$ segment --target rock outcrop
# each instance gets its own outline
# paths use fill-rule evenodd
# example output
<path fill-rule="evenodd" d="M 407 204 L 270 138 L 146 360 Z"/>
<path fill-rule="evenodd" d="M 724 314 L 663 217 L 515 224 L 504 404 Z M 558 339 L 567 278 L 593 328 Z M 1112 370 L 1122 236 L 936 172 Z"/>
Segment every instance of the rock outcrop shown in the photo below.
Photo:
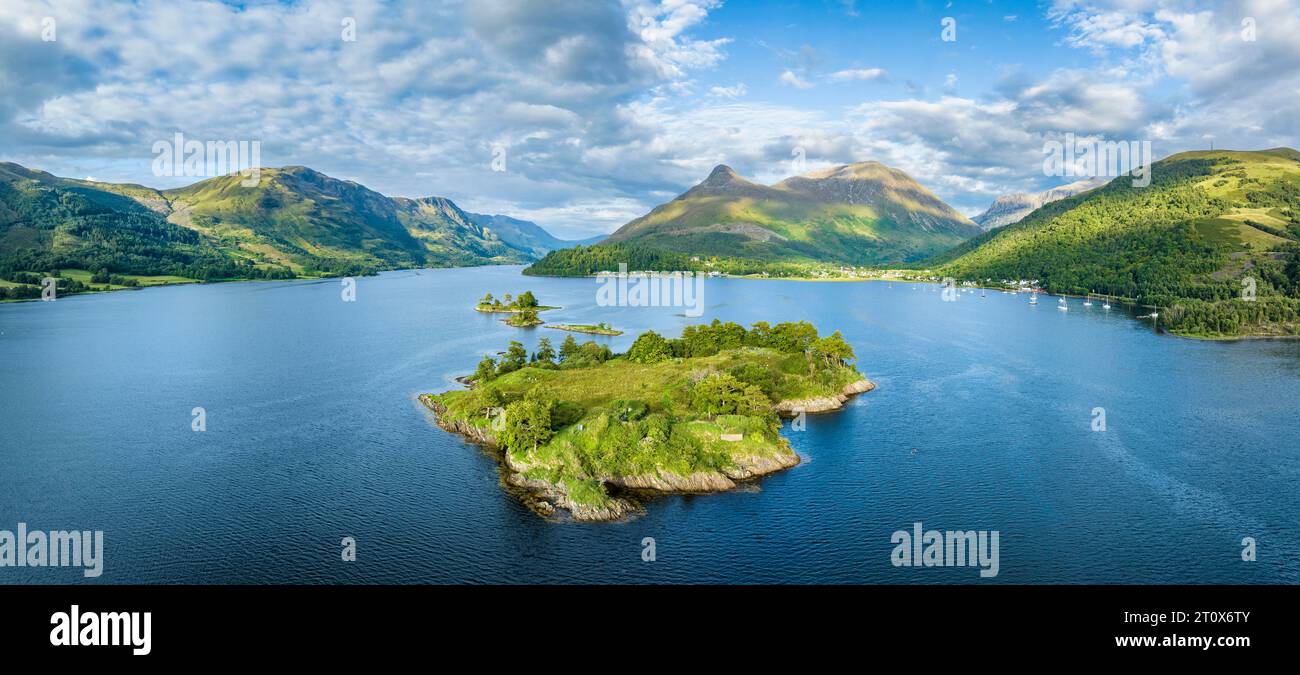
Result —
<path fill-rule="evenodd" d="M 824 412 L 839 409 L 851 396 L 870 391 L 877 386 L 868 380 L 864 379 L 846 385 L 839 394 L 834 396 L 803 399 L 784 400 L 774 404 L 774 410 L 780 415 L 793 416 L 802 412 L 807 413 Z"/>

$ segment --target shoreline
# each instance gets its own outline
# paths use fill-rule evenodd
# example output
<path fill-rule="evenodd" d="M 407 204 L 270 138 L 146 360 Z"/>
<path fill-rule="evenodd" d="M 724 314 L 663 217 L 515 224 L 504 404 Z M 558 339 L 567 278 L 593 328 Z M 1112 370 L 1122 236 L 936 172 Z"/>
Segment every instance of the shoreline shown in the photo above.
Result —
<path fill-rule="evenodd" d="M 539 312 L 563 309 L 559 306 L 542 306 L 523 308 L 511 308 L 503 307 L 499 308 L 493 307 L 485 307 L 481 305 L 476 305 L 474 309 L 479 312 L 491 314 L 493 313 L 510 314 L 517 314 L 527 310 L 531 310 Z"/>
<path fill-rule="evenodd" d="M 122 291 L 140 291 L 156 288 L 213 284 L 262 282 L 267 283 L 286 283 L 304 281 L 320 281 L 345 278 L 333 276 L 329 277 L 300 277 L 292 279 L 254 279 L 250 278 L 211 280 L 194 280 L 182 282 L 169 282 L 136 287 L 127 287 L 66 294 L 59 297 L 91 296 Z M 1161 329 L 1160 334 L 1185 339 L 1212 342 L 1230 342 L 1252 340 L 1300 340 L 1300 335 L 1285 335 L 1254 333 L 1247 333 L 1236 335 L 1199 335 Z M 729 275 L 720 278 L 767 281 L 832 282 L 888 282 L 928 284 L 940 285 L 934 281 L 887 278 L 848 278 L 830 279 L 822 278 L 764 277 L 749 275 Z M 455 267 L 419 267 L 382 270 L 367 276 L 377 276 L 383 272 L 472 269 L 486 267 L 501 267 L 522 266 L 522 263 L 500 263 L 485 265 L 471 265 Z M 530 276 L 560 279 L 598 278 L 596 274 L 573 276 L 535 274 Z M 8 299 L 0 300 L 0 305 L 39 302 L 41 298 Z M 1090 296 L 1064 293 L 1045 293 L 1049 297 L 1085 298 Z M 1115 303 L 1131 306 L 1143 306 L 1134 301 L 1115 297 Z M 967 287 L 1011 292 L 1011 290 L 1000 286 L 978 286 Z M 483 310 L 475 307 L 476 311 L 487 313 L 517 313 L 517 310 Z M 537 310 L 544 311 L 563 308 L 546 306 Z M 1092 297 L 1103 297 L 1095 293 Z"/>
<path fill-rule="evenodd" d="M 332 276 L 301 276 L 285 279 L 239 278 L 203 280 L 199 279 L 188 279 L 184 281 L 174 281 L 146 284 L 134 287 L 124 287 L 85 291 L 61 295 L 60 297 L 87 296 L 123 291 L 141 291 L 154 288 L 216 284 L 263 282 L 271 283 L 275 282 L 318 281 L 346 278 L 346 274 Z M 366 274 L 353 275 L 353 278 L 371 277 L 390 272 L 429 271 L 471 269 L 486 267 L 526 267 L 528 263 L 493 263 L 478 265 L 419 267 L 399 267 L 388 269 L 378 269 Z M 34 298 L 8 298 L 0 300 L 0 304 L 41 301 L 40 297 Z"/>
<path fill-rule="evenodd" d="M 546 324 L 545 327 L 553 329 L 579 333 L 610 336 L 618 336 L 623 335 L 624 331 L 613 329 L 606 330 L 598 329 L 591 329 L 571 324 Z"/>
<path fill-rule="evenodd" d="M 434 413 L 436 424 L 445 431 L 459 435 L 466 441 L 488 449 L 497 460 L 501 479 L 532 510 L 546 518 L 555 518 L 558 510 L 567 510 L 575 522 L 615 522 L 628 520 L 646 512 L 640 499 L 672 494 L 710 494 L 733 490 L 742 483 L 797 466 L 803 458 L 791 448 L 788 439 L 782 436 L 774 454 L 733 457 L 735 466 L 713 471 L 702 471 L 683 476 L 658 470 L 654 474 L 598 476 L 599 481 L 615 488 L 607 504 L 595 506 L 574 502 L 564 486 L 524 475 L 531 467 L 512 459 L 508 451 L 500 447 L 495 437 L 486 430 L 460 421 L 444 422 L 445 407 L 433 399 L 433 394 L 418 394 L 419 402 Z M 876 389 L 876 384 L 864 378 L 844 386 L 838 394 L 825 397 L 777 401 L 772 409 L 783 417 L 792 417 L 802 412 L 820 413 L 838 410 L 852 397 Z"/>
<path fill-rule="evenodd" d="M 753 275 L 725 275 L 719 278 L 745 280 L 841 283 L 878 282 L 928 284 L 942 286 L 941 282 L 896 278 L 871 277 L 861 278 L 776 277 Z M 1211 335 L 1187 334 L 1161 328 L 1158 333 L 1183 339 L 1214 342 L 1230 342 L 1250 340 L 1300 340 L 1300 334 L 1292 335 L 1285 335 L 1257 333 L 1245 333 L 1237 335 Z M 1169 308 L 1140 304 L 1136 300 L 1103 294 L 1052 293 L 1044 291 L 1038 294 L 1048 297 L 1059 297 L 1083 299 L 1087 298 L 1108 299 L 1115 304 L 1129 307 L 1154 307 L 1163 312 Z M 957 288 L 1003 291 L 1014 294 L 1031 292 L 1021 289 L 1016 289 L 1000 286 L 978 284 L 974 286 L 962 286 Z M 537 274 L 525 275 L 538 277 L 564 279 L 575 278 L 600 278 L 598 273 L 577 276 Z M 1129 317 L 1135 321 L 1138 317 Z"/>

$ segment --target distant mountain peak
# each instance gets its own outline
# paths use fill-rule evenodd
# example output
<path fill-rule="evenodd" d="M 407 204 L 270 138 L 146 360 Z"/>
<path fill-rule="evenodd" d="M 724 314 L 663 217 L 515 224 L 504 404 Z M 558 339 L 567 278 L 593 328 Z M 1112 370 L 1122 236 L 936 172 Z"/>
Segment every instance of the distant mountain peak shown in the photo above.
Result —
<path fill-rule="evenodd" d="M 998 196 L 987 210 L 972 219 L 977 224 L 986 231 L 1018 222 L 1035 210 L 1047 204 L 1067 198 L 1098 187 L 1106 183 L 1109 179 L 1093 177 L 1084 179 L 1036 193 L 1015 192 Z"/>
<path fill-rule="evenodd" d="M 708 177 L 677 198 L 679 200 L 693 197 L 709 195 L 724 195 L 757 194 L 769 188 L 748 180 L 738 174 L 730 167 L 724 164 L 719 164 L 711 172 Z"/>
<path fill-rule="evenodd" d="M 711 172 L 707 178 L 702 182 L 705 184 L 724 184 L 741 178 L 730 166 L 723 164 L 718 164 Z"/>

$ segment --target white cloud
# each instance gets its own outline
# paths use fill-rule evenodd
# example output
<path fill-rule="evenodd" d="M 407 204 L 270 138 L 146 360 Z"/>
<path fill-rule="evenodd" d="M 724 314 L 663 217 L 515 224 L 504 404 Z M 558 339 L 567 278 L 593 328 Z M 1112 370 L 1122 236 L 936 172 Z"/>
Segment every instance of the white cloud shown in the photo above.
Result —
<path fill-rule="evenodd" d="M 849 69 L 837 71 L 829 75 L 828 79 L 834 82 L 859 81 L 877 81 L 887 79 L 887 73 L 884 69 L 878 68 L 866 68 L 862 69 Z"/>
<path fill-rule="evenodd" d="M 711 87 L 709 91 L 710 95 L 719 98 L 726 98 L 731 99 L 743 97 L 748 91 L 747 86 L 742 83 L 738 83 L 730 87 L 717 86 Z"/>
<path fill-rule="evenodd" d="M 449 195 L 468 210 L 532 218 L 568 237 L 608 231 L 702 179 L 714 164 L 727 163 L 752 179 L 770 182 L 790 175 L 790 150 L 804 148 L 809 168 L 873 158 L 903 169 L 965 213 L 983 208 L 999 192 L 1047 188 L 1041 169 L 1043 141 L 1065 132 L 1115 139 L 1153 139 L 1157 155 L 1198 147 L 1212 134 L 1218 147 L 1255 148 L 1298 144 L 1300 113 L 1300 4 L 1275 0 L 1054 0 L 1046 13 L 1072 66 L 1006 78 L 988 91 L 956 93 L 957 72 L 948 72 L 937 99 L 919 89 L 900 94 L 885 86 L 835 88 L 835 96 L 858 95 L 855 106 L 831 106 L 804 92 L 819 83 L 888 82 L 885 68 L 821 69 L 836 56 L 809 47 L 763 45 L 783 66 L 777 82 L 794 90 L 753 93 L 722 65 L 732 42 L 713 28 L 718 0 L 612 0 L 572 3 L 537 0 L 395 3 L 372 0 L 320 0 L 239 6 L 192 0 L 30 0 L 0 4 L 0 156 L 60 173 L 159 184 L 148 172 L 151 142 L 182 130 L 192 138 L 261 140 L 268 165 L 305 164 L 397 196 Z M 35 15 L 59 18 L 59 41 L 42 43 Z M 494 143 L 507 147 L 508 172 L 489 171 Z M 357 40 L 345 43 L 340 37 L 342 17 L 356 19 Z M 1243 41 L 1241 19 L 1255 18 L 1256 41 Z M 904 88 L 912 71 L 884 62 Z"/>
<path fill-rule="evenodd" d="M 1097 50 L 1113 48 L 1135 48 L 1162 39 L 1164 35 L 1160 26 L 1148 20 L 1141 10 L 1145 2 L 1115 2 L 1112 7 L 1106 7 L 1106 3 L 1088 3 L 1072 0 L 1058 1 L 1049 14 L 1058 24 L 1069 28 L 1070 32 L 1066 39 L 1069 45 Z"/>
<path fill-rule="evenodd" d="M 781 84 L 800 89 L 808 89 L 814 87 L 814 84 L 803 79 L 791 70 L 786 70 L 781 73 L 778 80 Z"/>

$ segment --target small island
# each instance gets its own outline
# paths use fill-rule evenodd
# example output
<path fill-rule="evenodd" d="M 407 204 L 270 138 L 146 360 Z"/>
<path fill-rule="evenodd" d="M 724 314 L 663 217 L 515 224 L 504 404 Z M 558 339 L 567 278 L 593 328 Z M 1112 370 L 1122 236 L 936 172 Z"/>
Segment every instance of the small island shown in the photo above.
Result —
<path fill-rule="evenodd" d="M 537 310 L 531 309 L 523 309 L 512 313 L 508 318 L 501 320 L 506 324 L 514 327 L 525 328 L 531 327 L 543 324 L 544 322 L 538 315 Z"/>
<path fill-rule="evenodd" d="M 680 338 L 667 339 L 651 331 L 641 334 L 625 354 L 613 354 L 608 346 L 567 336 L 557 352 L 548 338 L 539 339 L 536 352 L 530 354 L 519 341 L 511 341 L 505 353 L 485 357 L 467 380 L 471 388 L 418 397 L 434 412 L 439 426 L 491 449 L 501 459 L 503 479 L 537 513 L 549 517 L 564 508 L 578 521 L 608 521 L 629 518 L 642 512 L 641 497 L 664 493 L 708 493 L 733 489 L 739 482 L 798 465 L 800 459 L 780 432 L 780 416 L 839 409 L 850 396 L 875 388 L 854 366 L 855 355 L 838 331 L 824 338 L 809 322 L 752 325 L 716 322 L 687 327 Z"/>
<path fill-rule="evenodd" d="M 623 331 L 611 328 L 607 323 L 603 322 L 595 325 L 587 324 L 561 324 L 547 325 L 548 328 L 573 332 L 611 336 L 618 336 L 623 334 Z"/>
<path fill-rule="evenodd" d="M 476 311 L 491 313 L 507 313 L 536 312 L 560 309 L 560 307 L 540 305 L 531 291 L 525 291 L 514 298 L 508 293 L 501 298 L 495 298 L 490 292 L 480 299 L 475 307 Z"/>
<path fill-rule="evenodd" d="M 514 327 L 525 328 L 536 326 L 545 323 L 537 314 L 541 311 L 559 309 L 559 307 L 539 305 L 532 291 L 526 291 L 513 299 L 510 293 L 504 294 L 504 300 L 496 298 L 489 292 L 475 306 L 476 311 L 490 313 L 507 313 L 511 315 L 502 321 L 507 324 Z"/>

